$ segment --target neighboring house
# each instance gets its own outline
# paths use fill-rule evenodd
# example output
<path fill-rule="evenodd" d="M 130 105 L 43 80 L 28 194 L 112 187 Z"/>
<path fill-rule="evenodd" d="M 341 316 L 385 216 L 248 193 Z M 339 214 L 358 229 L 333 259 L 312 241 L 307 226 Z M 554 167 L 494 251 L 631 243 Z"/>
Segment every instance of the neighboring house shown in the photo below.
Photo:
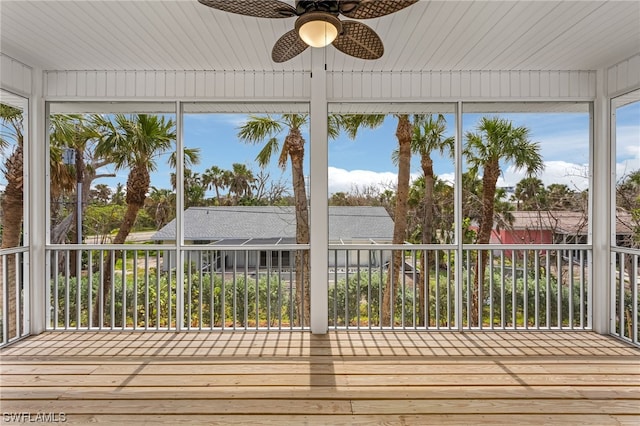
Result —
<path fill-rule="evenodd" d="M 587 215 L 580 212 L 562 211 L 516 211 L 510 213 L 513 218 L 513 222 L 502 227 L 495 227 L 492 233 L 490 242 L 496 244 L 587 244 L 589 228 Z M 618 213 L 616 224 L 616 235 L 619 241 L 632 236 L 631 216 L 627 213 Z"/>
<path fill-rule="evenodd" d="M 222 207 L 191 207 L 184 212 L 184 244 L 205 245 L 211 250 L 194 251 L 189 261 L 195 263 L 198 268 L 208 268 L 212 265 L 214 270 L 251 269 L 276 268 L 282 270 L 292 269 L 294 265 L 294 256 L 292 252 L 279 250 L 276 245 L 285 244 L 295 244 L 295 211 L 293 206 L 226 206 Z M 393 234 L 393 221 L 383 207 L 356 206 L 352 207 L 339 207 L 329 206 L 329 244 L 364 244 L 391 243 Z M 357 253 L 340 250 L 329 255 L 329 268 L 341 268 L 357 266 L 359 258 L 361 266 L 378 266 L 388 259 L 380 259 L 379 251 L 361 252 L 358 258 Z M 157 232 L 151 239 L 173 244 L 176 239 L 176 222 L 173 220 Z M 258 251 L 240 252 L 216 249 L 216 246 L 271 246 Z M 175 259 L 170 265 L 175 268 Z"/>

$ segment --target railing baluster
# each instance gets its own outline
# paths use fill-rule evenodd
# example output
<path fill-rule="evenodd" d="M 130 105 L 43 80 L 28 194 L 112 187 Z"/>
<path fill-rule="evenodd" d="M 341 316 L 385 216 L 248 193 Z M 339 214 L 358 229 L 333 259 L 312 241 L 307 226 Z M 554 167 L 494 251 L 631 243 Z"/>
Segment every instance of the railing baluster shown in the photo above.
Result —
<path fill-rule="evenodd" d="M 367 321 L 368 329 L 372 329 L 372 320 L 371 316 L 372 310 L 371 312 L 372 296 L 372 256 L 375 263 L 375 255 L 373 251 L 368 251 L 369 260 L 368 277 L 368 282 L 369 284 L 367 290 Z"/>
<path fill-rule="evenodd" d="M 620 336 L 625 337 L 626 330 L 625 329 L 625 309 L 624 305 L 625 293 L 625 284 L 626 254 L 622 252 L 620 259 L 620 269 L 619 292 L 619 305 L 618 310 L 619 316 L 619 320 Z"/>
<path fill-rule="evenodd" d="M 436 329 L 440 330 L 442 323 L 442 319 L 441 317 L 442 313 L 440 308 L 441 300 L 441 293 L 440 291 L 441 279 L 439 271 L 439 255 L 437 250 L 436 252 L 436 256 L 435 263 L 436 261 L 435 274 L 435 315 Z M 450 311 L 449 282 L 447 282 L 446 300 L 447 302 L 447 318 L 446 325 L 450 327 L 450 315 L 449 317 Z"/>
<path fill-rule="evenodd" d="M 506 318 L 507 314 L 506 309 L 506 302 L 505 279 L 505 252 L 502 248 L 500 251 L 500 277 L 501 277 L 500 281 L 501 301 L 501 311 L 500 316 L 501 328 L 505 329 L 506 325 Z"/>
<path fill-rule="evenodd" d="M 156 279 L 156 318 L 155 325 L 156 330 L 158 330 L 160 326 L 160 322 L 161 318 L 160 314 L 161 310 L 160 295 L 161 288 L 160 284 L 160 280 L 161 270 L 164 265 L 164 261 L 161 265 L 160 251 L 159 249 L 156 253 L 157 268 Z M 171 266 L 169 262 L 167 269 L 169 271 Z M 165 252 L 165 256 L 169 257 L 168 256 L 168 252 Z"/>
<path fill-rule="evenodd" d="M 511 323 L 513 329 L 517 329 L 517 270 L 516 266 L 517 262 L 517 254 L 516 250 L 511 250 L 511 263 L 512 275 L 511 273 L 512 281 L 512 310 L 511 314 L 512 318 L 512 325 Z"/>
<path fill-rule="evenodd" d="M 76 330 L 79 330 L 81 325 L 81 306 L 82 284 L 82 250 L 80 249 L 75 251 L 76 261 L 76 322 Z M 18 265 L 16 265 L 16 271 L 18 271 Z M 16 298 L 17 300 L 20 298 Z"/>
<path fill-rule="evenodd" d="M 138 328 L 138 251 L 133 249 L 133 289 L 132 314 L 133 328 L 134 330 Z"/>
<path fill-rule="evenodd" d="M 529 329 L 528 324 L 529 323 L 528 318 L 528 250 L 524 250 L 523 253 L 523 325 L 525 329 Z"/>
<path fill-rule="evenodd" d="M 104 317 L 105 302 L 104 297 L 105 290 L 104 285 L 104 251 L 100 250 L 100 268 L 99 274 L 100 278 L 99 293 L 98 295 L 99 299 L 99 322 L 98 326 L 101 331 L 104 325 L 105 318 Z M 57 295 L 57 289 L 56 292 Z"/>
<path fill-rule="evenodd" d="M 344 317 L 345 325 L 348 329 L 351 326 L 349 308 L 349 250 L 345 250 L 345 286 Z"/>
<path fill-rule="evenodd" d="M 67 330 L 69 329 L 70 313 L 70 250 L 66 250 L 65 255 L 65 286 L 64 309 L 64 329 Z"/>
<path fill-rule="evenodd" d="M 638 302 L 638 277 L 639 255 L 635 254 L 633 257 L 633 268 L 631 276 L 630 281 L 632 296 L 632 341 L 636 344 L 638 344 Z"/>
<path fill-rule="evenodd" d="M 360 250 L 356 250 L 356 259 L 357 263 L 356 268 L 356 278 L 357 282 L 356 295 L 356 309 L 357 329 L 359 330 L 361 325 L 360 322 L 360 315 L 361 293 L 361 277 L 360 272 L 361 254 Z"/>
<path fill-rule="evenodd" d="M 53 319 L 53 330 L 58 329 L 59 325 L 59 275 L 58 271 L 59 265 L 59 258 L 58 251 L 54 251 L 54 264 L 52 267 L 54 275 L 54 296 Z M 3 256 L 3 271 L 7 271 L 6 264 L 6 256 Z M 8 281 L 5 277 L 5 283 L 9 284 Z M 8 290 L 4 293 L 8 295 Z"/>
<path fill-rule="evenodd" d="M 580 266 L 579 281 L 579 292 L 580 292 L 579 296 L 580 314 L 579 326 L 582 330 L 584 327 L 584 323 L 585 315 L 584 308 L 585 292 L 584 283 L 585 285 L 584 278 L 584 251 L 580 249 L 579 254 L 580 259 L 579 262 Z"/>
<path fill-rule="evenodd" d="M 550 250 L 546 250 L 545 260 L 546 274 L 545 272 L 546 278 L 546 317 L 545 315 L 546 323 L 546 327 L 550 329 L 551 323 L 551 278 L 551 258 L 550 260 L 551 255 L 549 251 Z"/>
<path fill-rule="evenodd" d="M 186 309 L 183 308 L 183 315 L 187 318 L 183 318 L 183 321 L 186 320 L 186 329 L 191 331 L 192 325 L 192 320 L 191 322 L 192 314 L 192 288 L 193 284 L 192 277 L 192 251 L 186 251 L 186 266 L 185 271 L 187 280 L 186 297 L 182 305 L 186 305 Z M 177 313 L 180 311 L 176 308 Z M 178 286 L 176 290 L 178 292 Z M 185 290 L 183 287 L 183 293 Z"/>
<path fill-rule="evenodd" d="M 144 325 L 145 323 L 144 329 L 148 331 L 149 315 L 149 284 L 150 286 L 149 277 L 149 251 L 145 251 L 145 258 L 144 263 L 145 267 L 144 288 L 145 295 L 144 300 Z M 156 268 L 156 274 L 159 275 L 159 266 L 157 263 Z"/>
<path fill-rule="evenodd" d="M 489 251 L 489 261 L 488 259 L 489 267 L 489 321 L 490 329 L 494 330 L 494 271 L 493 273 L 494 266 L 494 259 L 493 255 L 491 251 Z"/>
<path fill-rule="evenodd" d="M 265 296 L 266 302 L 266 321 L 267 329 L 270 330 L 271 326 L 271 278 L 272 270 L 271 272 L 272 256 L 272 251 L 267 249 L 266 256 L 266 298 Z"/>
<path fill-rule="evenodd" d="M 557 326 L 560 330 L 563 328 L 562 319 L 562 255 L 561 251 L 558 251 L 556 256 L 557 260 L 557 284 L 556 288 L 557 296 Z"/>
<path fill-rule="evenodd" d="M 539 270 L 539 260 L 540 252 L 536 249 L 534 252 L 534 280 L 535 284 L 534 293 L 534 325 L 536 329 L 540 329 L 539 318 L 539 302 L 540 294 L 539 287 L 540 283 Z"/>
<path fill-rule="evenodd" d="M 278 310 L 278 315 L 277 313 L 278 321 L 278 330 L 281 331 L 282 329 L 282 273 L 283 265 L 282 261 L 283 253 L 281 250 L 278 250 L 278 263 L 277 284 L 277 288 Z"/>
<path fill-rule="evenodd" d="M 122 254 L 122 277 L 121 281 L 122 293 L 122 329 L 124 330 L 126 326 L 127 318 L 127 299 L 126 295 L 127 285 L 126 286 L 127 280 L 127 270 L 126 266 L 127 258 L 127 251 L 123 249 Z"/>
<path fill-rule="evenodd" d="M 569 286 L 568 301 L 569 321 L 569 325 L 570 329 L 574 329 L 574 296 L 573 292 L 574 284 L 574 269 L 573 254 L 573 250 L 568 250 L 568 274 Z"/>

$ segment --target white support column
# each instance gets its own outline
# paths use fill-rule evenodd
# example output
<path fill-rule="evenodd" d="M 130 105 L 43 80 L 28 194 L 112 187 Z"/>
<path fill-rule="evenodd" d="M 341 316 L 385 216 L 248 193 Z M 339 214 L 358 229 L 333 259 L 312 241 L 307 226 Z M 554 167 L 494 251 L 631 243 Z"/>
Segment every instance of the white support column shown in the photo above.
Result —
<path fill-rule="evenodd" d="M 29 101 L 29 116 L 28 151 L 28 174 L 25 178 L 28 192 L 28 213 L 29 233 L 27 241 L 30 247 L 29 256 L 30 316 L 30 334 L 41 334 L 46 328 L 46 297 L 45 284 L 47 279 L 45 255 L 47 206 L 46 199 L 46 171 L 48 167 L 48 163 L 46 154 L 48 145 L 46 127 L 45 104 L 42 96 L 43 90 L 43 70 L 33 69 L 32 95 Z"/>
<path fill-rule="evenodd" d="M 313 334 L 326 334 L 328 327 L 328 158 L 328 133 L 327 129 L 328 117 L 328 111 L 326 91 L 327 80 L 324 57 L 324 49 L 311 48 L 312 66 L 311 85 L 310 120 L 310 249 L 310 326 Z"/>
<path fill-rule="evenodd" d="M 612 212 L 614 208 L 613 202 L 615 195 L 612 186 L 615 181 L 615 169 L 612 165 L 610 130 L 610 106 L 606 88 L 606 70 L 597 70 L 597 89 L 593 117 L 592 172 L 591 192 L 592 196 L 592 214 L 591 219 L 593 252 L 592 257 L 592 267 L 593 275 L 591 281 L 593 289 L 593 305 L 592 326 L 595 331 L 602 334 L 609 334 L 610 316 L 611 254 Z"/>
<path fill-rule="evenodd" d="M 185 328 L 184 319 L 184 258 L 182 250 L 184 243 L 184 227 L 183 225 L 184 211 L 184 148 L 183 113 L 182 102 L 177 101 L 175 105 L 176 109 L 176 152 L 179 153 L 176 160 L 176 254 L 176 304 L 175 308 L 176 316 L 176 328 L 178 332 Z"/>
<path fill-rule="evenodd" d="M 457 247 L 455 259 L 455 282 L 454 286 L 455 290 L 454 298 L 455 306 L 455 325 L 457 330 L 462 331 L 463 327 L 462 325 L 463 297 L 462 293 L 463 261 L 464 252 L 463 249 L 463 237 L 462 224 L 463 220 L 462 207 L 463 200 L 462 193 L 462 163 L 463 141 L 462 143 L 463 131 L 462 114 L 463 104 L 459 101 L 456 106 L 455 123 L 456 123 L 455 142 L 455 173 L 454 202 L 455 228 L 454 230 Z"/>

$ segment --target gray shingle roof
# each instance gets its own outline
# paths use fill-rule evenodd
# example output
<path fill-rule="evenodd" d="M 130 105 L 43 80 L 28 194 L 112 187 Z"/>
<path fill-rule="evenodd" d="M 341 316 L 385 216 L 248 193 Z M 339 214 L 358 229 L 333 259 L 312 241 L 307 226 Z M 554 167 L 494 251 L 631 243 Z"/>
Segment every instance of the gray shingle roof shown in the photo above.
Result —
<path fill-rule="evenodd" d="M 284 238 L 286 243 L 295 242 L 295 212 L 293 206 L 278 207 L 274 206 L 226 206 L 224 207 L 192 207 L 187 209 L 184 214 L 185 241 L 215 241 L 224 239 L 229 244 L 233 240 L 244 241 L 249 238 L 270 240 Z M 334 241 L 360 241 L 364 240 L 391 241 L 393 233 L 393 221 L 383 207 L 356 206 L 344 207 L 330 206 L 329 211 L 329 240 Z M 176 240 L 176 224 L 175 219 L 152 236 L 153 240 Z"/>

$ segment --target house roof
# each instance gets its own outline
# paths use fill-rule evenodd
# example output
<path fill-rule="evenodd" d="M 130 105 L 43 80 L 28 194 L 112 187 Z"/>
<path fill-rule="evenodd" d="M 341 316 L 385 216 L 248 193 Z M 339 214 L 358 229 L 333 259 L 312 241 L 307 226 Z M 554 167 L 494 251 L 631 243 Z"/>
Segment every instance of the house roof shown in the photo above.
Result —
<path fill-rule="evenodd" d="M 295 243 L 295 211 L 293 206 L 227 206 L 223 207 L 190 207 L 184 213 L 184 241 L 218 241 L 227 244 L 236 244 L 245 242 L 250 239 L 252 244 L 281 242 L 282 243 Z M 393 233 L 393 221 L 383 207 L 358 206 L 348 207 L 330 206 L 329 211 L 329 241 L 351 241 L 374 240 L 391 241 Z M 163 241 L 176 239 L 176 223 L 174 219 L 155 234 L 151 239 Z"/>
<path fill-rule="evenodd" d="M 585 213 L 568 211 L 516 211 L 511 213 L 514 219 L 510 227 L 515 230 L 532 230 L 536 229 L 543 230 L 551 230 L 556 234 L 579 235 L 586 235 L 588 232 L 588 217 Z M 618 212 L 617 216 L 616 225 L 616 234 L 621 235 L 631 234 L 633 229 L 631 222 L 631 216 L 627 213 Z"/>

